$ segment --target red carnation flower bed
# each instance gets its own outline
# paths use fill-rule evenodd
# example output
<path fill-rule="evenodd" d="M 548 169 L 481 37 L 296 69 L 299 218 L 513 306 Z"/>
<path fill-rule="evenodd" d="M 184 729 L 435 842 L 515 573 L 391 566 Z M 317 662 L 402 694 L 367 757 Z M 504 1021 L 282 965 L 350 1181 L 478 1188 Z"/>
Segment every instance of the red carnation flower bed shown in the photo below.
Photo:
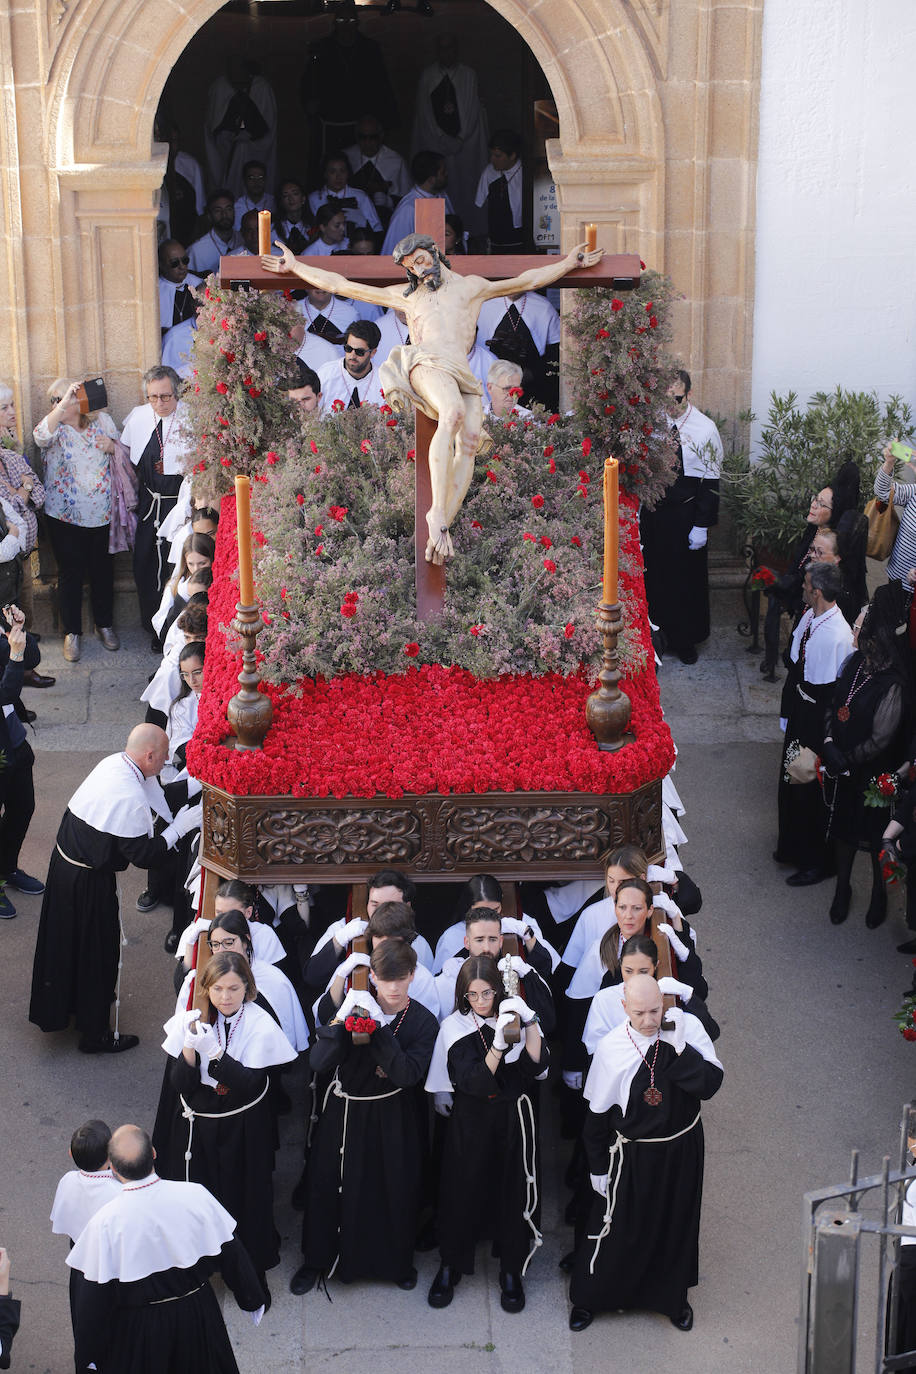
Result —
<path fill-rule="evenodd" d="M 236 795 L 399 797 L 405 794 L 549 791 L 621 794 L 666 775 L 675 757 L 670 733 L 661 715 L 641 574 L 621 580 L 621 591 L 637 603 L 647 667 L 622 685 L 632 702 L 631 729 L 637 740 L 613 754 L 599 751 L 584 721 L 585 701 L 594 684 L 590 673 L 478 679 L 464 669 L 406 663 L 403 675 L 349 675 L 294 684 L 299 695 L 265 684 L 274 704 L 274 722 L 261 752 L 225 748 L 227 703 L 236 690 L 241 658 L 227 643 L 226 628 L 233 617 L 237 598 L 235 512 L 234 497 L 222 502 L 210 611 L 205 679 L 197 729 L 188 747 L 188 765 L 198 778 Z M 637 523 L 625 523 L 627 552 L 641 571 Z"/>

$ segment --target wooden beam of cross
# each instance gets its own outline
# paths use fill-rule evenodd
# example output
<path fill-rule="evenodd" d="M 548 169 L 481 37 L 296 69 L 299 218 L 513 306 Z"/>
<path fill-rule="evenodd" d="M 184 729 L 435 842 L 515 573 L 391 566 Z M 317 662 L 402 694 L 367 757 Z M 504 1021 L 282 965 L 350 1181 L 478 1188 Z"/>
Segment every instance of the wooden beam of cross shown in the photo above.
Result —
<path fill-rule="evenodd" d="M 415 455 L 415 582 L 418 619 L 422 622 L 433 618 L 443 610 L 445 591 L 445 565 L 427 562 L 424 555 L 428 532 L 425 514 L 431 503 L 431 481 L 429 463 L 429 444 L 437 424 L 419 409 L 415 409 L 416 432 Z M 552 285 L 559 288 L 607 286 L 619 291 L 634 289 L 640 282 L 641 266 L 638 255 L 631 254 L 605 255 L 596 266 L 573 270 Z M 381 287 L 405 281 L 404 271 L 388 256 L 336 256 L 332 267 L 326 256 L 312 257 L 305 253 L 297 259 L 307 266 L 334 271 L 351 280 Z M 450 259 L 453 274 L 479 276 L 489 280 L 515 277 L 532 268 L 543 268 L 548 260 L 542 255 L 456 255 Z M 219 278 L 221 287 L 243 286 L 259 290 L 283 290 L 300 281 L 289 274 L 269 272 L 255 256 L 229 256 L 220 258 Z M 414 232 L 430 236 L 444 253 L 445 200 L 426 196 L 416 200 Z"/>

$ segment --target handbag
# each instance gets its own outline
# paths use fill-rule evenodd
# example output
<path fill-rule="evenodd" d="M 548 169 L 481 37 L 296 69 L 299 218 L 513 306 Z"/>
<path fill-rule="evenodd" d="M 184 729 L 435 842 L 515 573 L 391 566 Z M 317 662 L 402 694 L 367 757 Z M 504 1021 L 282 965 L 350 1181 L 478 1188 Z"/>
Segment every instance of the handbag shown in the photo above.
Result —
<path fill-rule="evenodd" d="M 816 781 L 816 770 L 817 756 L 813 750 L 805 746 L 800 746 L 792 759 L 786 763 L 785 771 L 790 785 L 805 785 Z"/>
<path fill-rule="evenodd" d="M 868 523 L 867 557 L 882 561 L 890 557 L 898 532 L 900 518 L 893 501 L 893 492 L 886 503 L 874 497 L 865 505 L 865 513 Z"/>

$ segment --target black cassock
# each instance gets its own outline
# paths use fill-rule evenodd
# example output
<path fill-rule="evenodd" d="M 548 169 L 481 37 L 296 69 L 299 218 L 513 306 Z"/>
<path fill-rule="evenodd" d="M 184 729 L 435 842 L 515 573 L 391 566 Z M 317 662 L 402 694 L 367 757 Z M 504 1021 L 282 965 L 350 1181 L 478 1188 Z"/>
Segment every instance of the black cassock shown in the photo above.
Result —
<path fill-rule="evenodd" d="M 102 832 L 66 810 L 61 821 L 46 880 L 34 959 L 29 1019 L 44 1031 L 64 1030 L 75 1012 L 77 1030 L 88 1036 L 102 1035 L 108 1029 L 110 1005 L 115 991 L 120 943 L 116 874 L 132 864 L 145 869 L 161 863 L 167 852 L 166 841 L 158 836 L 125 837 Z"/>
<path fill-rule="evenodd" d="M 382 1279 L 398 1282 L 411 1271 L 427 1145 L 427 1103 L 423 1088 L 438 1030 L 436 1019 L 421 1003 L 411 1000 L 404 1016 L 376 1029 L 367 1045 L 357 1046 L 343 1025 L 318 1026 L 310 1050 L 310 1067 L 318 1074 L 333 1074 L 346 1098 L 338 1095 L 331 1084 L 317 1125 L 308 1163 L 306 1207 L 301 1237 L 305 1265 L 327 1274 L 338 1259 L 334 1272 L 341 1280 Z"/>
<path fill-rule="evenodd" d="M 268 1094 L 262 1095 L 268 1083 L 268 1069 L 245 1067 L 226 1052 L 208 1071 L 227 1091 L 223 1095 L 201 1081 L 199 1065 L 189 1065 L 182 1055 L 170 1060 L 167 1076 L 172 1093 L 163 1090 L 153 1135 L 160 1177 L 184 1182 L 188 1124 L 181 1112 L 180 1094 L 194 1111 L 210 1115 L 195 1117 L 188 1180 L 203 1184 L 237 1222 L 237 1233 L 259 1274 L 279 1264 L 279 1237 L 273 1219 L 273 1175 L 277 1132 Z"/>
<path fill-rule="evenodd" d="M 680 443 L 678 447 L 679 464 L 677 477 L 651 512 L 643 506 L 640 515 L 640 530 L 645 562 L 645 585 L 650 618 L 663 632 L 671 649 L 680 652 L 706 640 L 710 633 L 707 547 L 691 551 L 687 542 L 693 526 L 710 527 L 718 523 L 719 479 L 684 475 Z"/>
<path fill-rule="evenodd" d="M 169 474 L 163 473 L 162 434 L 163 423 L 160 418 L 154 428 L 137 464 L 140 487 L 138 500 L 137 521 L 133 558 L 133 569 L 143 627 L 149 633 L 152 629 L 152 618 L 158 609 L 169 570 L 159 538 L 159 528 L 176 503 L 183 478 L 183 473 Z"/>
<path fill-rule="evenodd" d="M 484 1062 L 495 1032 L 484 1023 L 479 1029 L 455 1041 L 448 1050 L 448 1073 L 454 1088 L 454 1102 L 446 1131 L 438 1204 L 438 1235 L 442 1263 L 462 1273 L 473 1274 L 476 1243 L 491 1237 L 502 1270 L 519 1275 L 530 1254 L 538 1222 L 539 1206 L 532 1209 L 530 1224 L 524 1215 L 530 1200 L 526 1169 L 536 1176 L 536 1079 L 548 1066 L 548 1050 L 543 1042 L 540 1062 L 534 1063 L 524 1047 L 513 1063 L 502 1061 L 494 1076 Z"/>
<path fill-rule="evenodd" d="M 217 1256 L 205 1256 L 189 1267 L 168 1269 L 129 1283 L 115 1279 L 102 1284 L 83 1279 L 78 1288 L 75 1318 L 77 1374 L 82 1374 L 94 1360 L 101 1374 L 238 1374 L 238 1368 L 214 1291 L 208 1279 L 218 1271 L 242 1308 L 253 1311 L 263 1303 L 263 1291 L 251 1261 L 238 1239 L 226 1242 Z"/>
<path fill-rule="evenodd" d="M 698 1282 L 698 1246 L 704 1163 L 703 1121 L 669 1143 L 651 1143 L 653 1139 L 675 1135 L 689 1126 L 698 1113 L 701 1101 L 713 1096 L 722 1083 L 723 1071 L 688 1044 L 679 1057 L 669 1043 L 660 1041 L 654 1080 L 663 1097 L 658 1106 L 648 1106 L 642 1095 L 650 1085 L 649 1069 L 641 1063 L 631 1084 L 625 1113 L 616 1105 L 601 1113 L 588 1111 L 583 1136 L 590 1174 L 605 1174 L 608 1170 L 609 1152 L 618 1131 L 630 1141 L 624 1147 L 610 1232 L 597 1244 L 605 1220 L 606 1199 L 593 1192 L 585 1227 L 577 1236 L 576 1259 L 570 1286 L 570 1302 L 593 1312 L 622 1309 L 652 1310 L 677 1319 L 687 1302 L 687 1290 Z"/>

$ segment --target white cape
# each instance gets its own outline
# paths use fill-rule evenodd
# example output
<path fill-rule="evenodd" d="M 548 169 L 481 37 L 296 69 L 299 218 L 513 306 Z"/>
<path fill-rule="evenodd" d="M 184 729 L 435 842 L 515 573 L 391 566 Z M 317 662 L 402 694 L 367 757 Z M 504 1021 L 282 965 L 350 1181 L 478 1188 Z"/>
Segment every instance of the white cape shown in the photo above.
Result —
<path fill-rule="evenodd" d="M 92 771 L 70 799 L 68 808 L 72 815 L 101 832 L 124 838 L 152 837 L 154 832 L 154 812 L 168 823 L 173 819 L 158 780 L 154 778 L 144 778 L 139 768 L 122 752 L 103 759 Z"/>
<path fill-rule="evenodd" d="M 110 1169 L 88 1172 L 75 1168 L 63 1176 L 57 1186 L 50 1216 L 53 1235 L 67 1235 L 73 1242 L 78 1238 L 93 1215 L 121 1192 L 122 1184 L 112 1174 Z"/>
<path fill-rule="evenodd" d="M 640 1056 L 652 1055 L 656 1037 L 643 1036 L 624 1021 L 599 1041 L 584 1087 L 584 1095 L 594 1113 L 601 1114 L 616 1105 L 625 1113 L 633 1080 L 643 1060 Z M 685 1014 L 686 1042 L 699 1052 L 705 1060 L 722 1069 L 710 1039 L 699 1020 L 691 1014 Z M 663 1031 L 661 1039 L 670 1043 L 672 1032 Z"/>
<path fill-rule="evenodd" d="M 244 1003 L 227 1030 L 226 1019 L 220 1012 L 214 1024 L 224 1048 L 229 1040 L 229 1056 L 248 1068 L 266 1069 L 295 1061 L 296 1051 L 270 1014 L 252 1002 Z M 185 1027 L 184 1013 L 178 1012 L 164 1024 L 165 1038 L 161 1047 L 173 1058 L 180 1056 L 184 1045 Z M 217 1082 L 211 1076 L 206 1065 L 200 1064 L 201 1083 L 215 1088 Z"/>

